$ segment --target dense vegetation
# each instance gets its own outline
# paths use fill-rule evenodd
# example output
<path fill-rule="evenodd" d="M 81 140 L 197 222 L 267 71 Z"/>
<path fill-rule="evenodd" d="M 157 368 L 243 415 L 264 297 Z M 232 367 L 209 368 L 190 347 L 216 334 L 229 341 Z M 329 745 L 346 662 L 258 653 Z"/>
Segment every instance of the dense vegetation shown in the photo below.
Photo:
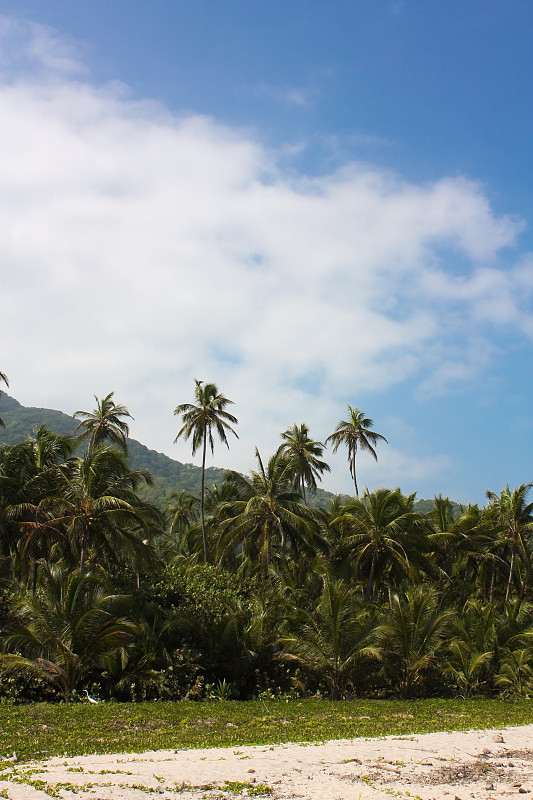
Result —
<path fill-rule="evenodd" d="M 440 495 L 425 514 L 415 508 L 415 498 L 395 489 L 383 489 L 354 498 L 333 498 L 326 509 L 309 502 L 326 467 L 323 444 L 312 440 L 306 425 L 295 425 L 283 432 L 279 449 L 267 460 L 257 451 L 255 467 L 247 477 L 231 471 L 216 486 L 205 480 L 203 498 L 181 488 L 163 508 L 147 501 L 143 490 L 152 477 L 130 459 L 126 408 L 115 404 L 111 393 L 91 412 L 77 412 L 77 430 L 52 431 L 37 420 L 34 436 L 0 446 L 0 542 L 1 698 L 17 700 L 69 700 L 90 694 L 109 699 L 257 699 L 327 695 L 330 699 L 515 694 L 523 697 L 533 693 L 532 503 L 528 503 L 529 484 L 487 493 L 487 507 L 458 509 Z M 225 410 L 228 403 L 213 384 L 197 384 L 194 403 L 176 408 L 194 450 L 212 447 L 229 429 L 218 422 L 237 423 Z M 350 468 L 357 492 L 356 453 L 384 440 L 360 410 L 349 407 L 349 416 L 329 437 L 334 446 L 347 447 Z"/>

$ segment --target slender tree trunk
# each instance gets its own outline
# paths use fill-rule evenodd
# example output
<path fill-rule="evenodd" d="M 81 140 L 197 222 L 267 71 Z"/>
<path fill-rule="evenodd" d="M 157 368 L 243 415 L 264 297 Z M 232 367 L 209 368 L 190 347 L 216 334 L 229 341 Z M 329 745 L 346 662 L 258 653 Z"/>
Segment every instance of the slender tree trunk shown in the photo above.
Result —
<path fill-rule="evenodd" d="M 461 606 L 464 605 L 466 594 L 468 583 L 467 579 L 468 575 L 470 559 L 471 558 L 467 557 L 464 572 L 460 595 L 460 602 Z"/>
<path fill-rule="evenodd" d="M 203 444 L 202 463 L 201 486 L 201 521 L 204 557 L 204 562 L 206 565 L 208 561 L 207 548 L 207 542 L 205 528 L 204 507 L 205 485 L 205 466 L 206 454 L 207 434 L 207 430 L 204 430 Z"/>
<path fill-rule="evenodd" d="M 330 697 L 332 701 L 340 700 L 340 683 L 337 663 L 334 663 L 333 668 L 331 684 Z"/>
<path fill-rule="evenodd" d="M 375 572 L 377 563 L 377 550 L 374 550 L 372 557 L 371 565 L 368 582 L 367 589 L 365 595 L 365 600 L 369 601 L 372 597 L 373 591 L 373 585 L 375 576 Z"/>
<path fill-rule="evenodd" d="M 513 550 L 511 558 L 509 574 L 505 599 L 506 604 L 509 599 L 511 588 L 513 571 L 514 569 L 515 553 Z"/>
<path fill-rule="evenodd" d="M 494 587 L 495 587 L 496 569 L 494 562 L 492 565 L 492 570 L 490 586 L 489 593 L 489 603 L 493 603 Z"/>
<path fill-rule="evenodd" d="M 37 559 L 34 559 L 33 565 L 32 588 L 32 596 L 35 597 L 37 585 L 38 563 Z"/>
<path fill-rule="evenodd" d="M 356 456 L 354 453 L 353 460 L 353 474 L 354 484 L 355 488 L 356 498 L 359 498 L 358 487 L 356 473 Z"/>

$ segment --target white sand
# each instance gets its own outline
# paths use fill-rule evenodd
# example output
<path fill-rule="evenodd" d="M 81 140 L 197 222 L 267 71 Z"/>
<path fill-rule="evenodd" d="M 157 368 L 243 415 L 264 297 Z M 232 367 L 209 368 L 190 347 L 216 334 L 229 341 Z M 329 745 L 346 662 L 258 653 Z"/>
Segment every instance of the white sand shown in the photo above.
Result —
<path fill-rule="evenodd" d="M 83 787 L 76 797 L 91 800 L 146 800 L 151 797 L 190 800 L 228 798 L 258 796 L 261 784 L 271 789 L 269 796 L 274 800 L 289 798 L 312 800 L 373 800 L 389 797 L 434 800 L 506 798 L 510 795 L 533 795 L 533 725 L 506 729 L 418 735 L 372 739 L 341 740 L 309 745 L 295 744 L 217 749 L 161 751 L 138 754 L 104 755 L 52 759 L 29 764 L 15 764 L 12 777 L 23 782 L 0 781 L 0 792 L 12 800 L 50 798 L 36 783 L 43 780 L 50 788 L 62 783 L 64 787 L 57 786 L 57 797 L 74 798 L 73 785 Z M 238 782 L 241 786 L 226 787 L 225 781 Z"/>

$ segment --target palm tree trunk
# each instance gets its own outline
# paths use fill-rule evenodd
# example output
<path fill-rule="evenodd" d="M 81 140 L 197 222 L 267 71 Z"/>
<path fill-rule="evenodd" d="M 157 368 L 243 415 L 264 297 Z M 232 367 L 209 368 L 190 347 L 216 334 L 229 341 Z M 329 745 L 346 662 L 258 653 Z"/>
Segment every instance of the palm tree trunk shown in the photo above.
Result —
<path fill-rule="evenodd" d="M 202 463 L 201 486 L 201 519 L 202 535 L 204 555 L 204 562 L 206 565 L 208 561 L 207 548 L 207 542 L 205 528 L 204 507 L 205 485 L 205 466 L 206 454 L 207 434 L 207 430 L 204 430 L 203 443 Z"/>
<path fill-rule="evenodd" d="M 359 498 L 358 487 L 356 475 L 356 457 L 354 453 L 353 460 L 353 474 L 354 484 L 355 488 L 356 498 Z"/>
<path fill-rule="evenodd" d="M 340 699 L 340 684 L 338 666 L 337 658 L 334 659 L 331 681 L 330 700 L 335 701 Z"/>
<path fill-rule="evenodd" d="M 465 601 L 468 584 L 468 577 L 469 569 L 470 557 L 467 556 L 466 562 L 465 564 L 463 577 L 459 599 L 460 608 L 463 606 Z"/>
<path fill-rule="evenodd" d="M 372 598 L 373 591 L 373 587 L 377 562 L 377 550 L 373 550 L 371 565 L 369 576 L 368 583 L 365 595 L 365 600 L 368 601 Z"/>
<path fill-rule="evenodd" d="M 511 558 L 509 574 L 505 599 L 506 604 L 508 602 L 511 589 L 512 578 L 514 567 L 515 556 L 515 552 L 513 550 Z"/>

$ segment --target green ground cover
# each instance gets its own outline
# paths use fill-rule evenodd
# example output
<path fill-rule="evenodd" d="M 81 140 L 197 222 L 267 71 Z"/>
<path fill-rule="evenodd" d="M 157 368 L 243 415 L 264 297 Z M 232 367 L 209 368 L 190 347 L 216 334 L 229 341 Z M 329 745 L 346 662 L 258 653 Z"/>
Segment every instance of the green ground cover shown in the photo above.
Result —
<path fill-rule="evenodd" d="M 416 701 L 382 700 L 332 702 L 311 700 L 298 701 L 216 702 L 206 703 L 184 702 L 119 704 L 103 703 L 97 706 L 86 704 L 41 704 L 0 706 L 0 760 L 16 752 L 20 760 L 110 752 L 141 752 L 154 749 L 196 748 L 272 744 L 284 742 L 311 742 L 352 737 L 407 736 L 418 733 L 512 726 L 533 723 L 533 704 L 525 700 L 511 703 L 496 699 L 451 700 L 425 699 Z"/>

